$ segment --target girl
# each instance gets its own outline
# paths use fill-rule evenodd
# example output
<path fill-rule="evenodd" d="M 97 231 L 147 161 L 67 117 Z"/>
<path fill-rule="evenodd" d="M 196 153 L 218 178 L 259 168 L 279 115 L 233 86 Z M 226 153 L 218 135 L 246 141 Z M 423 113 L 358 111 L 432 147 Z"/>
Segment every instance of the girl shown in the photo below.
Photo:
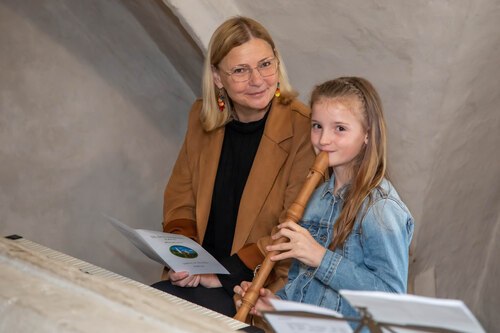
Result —
<path fill-rule="evenodd" d="M 317 189 L 311 197 L 300 225 L 287 220 L 278 226 L 278 231 L 271 238 L 287 237 L 289 242 L 265 247 L 269 251 L 282 251 L 270 259 L 276 261 L 290 258 L 294 259 L 288 275 L 288 283 L 275 294 L 263 287 L 260 291 L 260 296 L 250 313 L 260 315 L 262 311 L 273 310 L 266 298 L 271 297 L 323 306 L 337 311 L 348 317 L 360 317 L 357 313 L 337 292 L 342 289 L 383 291 L 398 293 L 406 293 L 408 266 L 408 253 L 414 226 L 413 218 L 392 185 L 386 178 L 386 132 L 380 97 L 367 79 L 353 77 L 343 77 L 318 85 L 312 93 L 311 101 L 312 115 L 311 140 L 316 153 L 327 151 L 329 155 L 329 165 L 333 170 L 331 178 Z M 251 283 L 244 282 L 233 290 L 242 297 Z"/>

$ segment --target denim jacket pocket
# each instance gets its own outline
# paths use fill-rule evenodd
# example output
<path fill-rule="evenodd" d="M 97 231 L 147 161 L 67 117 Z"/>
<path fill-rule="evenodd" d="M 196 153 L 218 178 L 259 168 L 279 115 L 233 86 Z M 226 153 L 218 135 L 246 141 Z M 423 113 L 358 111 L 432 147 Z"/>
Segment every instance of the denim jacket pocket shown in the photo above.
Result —
<path fill-rule="evenodd" d="M 301 226 L 309 231 L 310 234 L 314 237 L 315 237 L 318 235 L 320 227 L 318 222 L 314 221 L 306 220 L 308 221 L 301 221 L 300 226 Z"/>

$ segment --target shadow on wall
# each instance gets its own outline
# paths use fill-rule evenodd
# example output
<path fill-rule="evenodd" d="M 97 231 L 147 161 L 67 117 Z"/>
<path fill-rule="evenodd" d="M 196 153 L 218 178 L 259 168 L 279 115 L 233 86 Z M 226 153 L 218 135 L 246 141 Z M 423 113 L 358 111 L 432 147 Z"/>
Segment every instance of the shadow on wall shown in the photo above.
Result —
<path fill-rule="evenodd" d="M 110 224 L 103 214 L 109 215 L 117 218 L 134 229 L 140 229 L 161 230 L 161 213 L 158 209 L 157 204 L 159 198 L 155 197 L 158 191 L 148 192 L 148 184 L 155 183 L 162 189 L 164 184 L 149 177 L 143 175 L 134 156 L 128 156 L 120 152 L 107 156 L 102 156 L 94 161 L 93 165 L 86 170 L 82 170 L 80 177 L 60 204 L 66 207 L 64 211 L 67 220 L 75 216 L 86 223 L 74 223 L 64 226 L 66 228 L 63 247 L 68 248 L 74 247 L 75 256 L 111 271 L 148 284 L 158 281 L 163 269 L 161 265 L 148 258 Z M 151 215 L 157 218 L 144 218 Z M 108 167 L 115 164 L 115 168 Z M 114 201 L 113 198 L 122 198 Z"/>
<path fill-rule="evenodd" d="M 181 75 L 194 93 L 198 96 L 201 96 L 201 82 L 204 57 L 203 53 L 193 40 L 189 34 L 182 26 L 179 20 L 165 4 L 162 0 L 145 1 L 121 0 L 124 5 L 143 27 L 165 56 L 169 59 L 172 64 Z"/>
<path fill-rule="evenodd" d="M 200 50 L 181 26 L 177 19 L 160 0 L 140 2 L 130 0 L 96 1 L 60 0 L 30 2 L 29 6 L 24 3 L 13 0 L 5 0 L 2 4 L 32 24 L 96 73 L 123 97 L 133 103 L 167 139 L 171 133 L 182 138 L 185 128 L 178 125 L 184 123 L 193 98 L 186 96 L 193 92 L 196 97 L 200 95 L 203 56 Z M 146 40 L 142 35 L 141 28 L 152 38 Z M 181 60 L 189 59 L 189 66 L 182 66 Z M 188 105 L 183 111 L 178 109 L 177 104 Z M 165 122 L 165 111 L 172 122 Z M 174 100 L 165 100 L 166 96 L 174 96 Z M 176 84 L 179 80 L 184 82 L 187 86 Z M 128 71 L 122 71 L 123 66 L 127 67 Z M 103 57 L 103 49 L 108 51 Z M 153 50 L 158 49 L 157 55 Z"/>

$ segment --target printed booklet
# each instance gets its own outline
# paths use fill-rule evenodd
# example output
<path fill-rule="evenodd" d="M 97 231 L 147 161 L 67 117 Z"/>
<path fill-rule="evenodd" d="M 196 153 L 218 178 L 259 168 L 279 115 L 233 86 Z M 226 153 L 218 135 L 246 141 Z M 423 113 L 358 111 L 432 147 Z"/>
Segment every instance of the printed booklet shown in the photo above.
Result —
<path fill-rule="evenodd" d="M 151 259 L 159 263 L 168 267 L 176 272 L 184 271 L 188 272 L 192 275 L 197 274 L 229 274 L 229 272 L 209 253 L 200 245 L 191 239 L 182 235 L 142 229 L 133 229 L 116 219 L 110 216 L 104 215 L 111 223 L 118 230 L 141 251 Z"/>

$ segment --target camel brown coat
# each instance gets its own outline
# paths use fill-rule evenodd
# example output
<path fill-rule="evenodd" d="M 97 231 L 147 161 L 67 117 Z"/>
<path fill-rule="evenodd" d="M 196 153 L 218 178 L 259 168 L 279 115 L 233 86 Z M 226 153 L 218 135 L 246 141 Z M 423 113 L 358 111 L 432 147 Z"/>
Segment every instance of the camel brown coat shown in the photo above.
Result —
<path fill-rule="evenodd" d="M 232 247 L 231 254 L 237 253 L 246 266 L 253 270 L 263 261 L 273 228 L 284 219 L 288 207 L 294 200 L 301 187 L 314 160 L 315 155 L 310 140 L 310 110 L 303 104 L 296 100 L 287 105 L 281 104 L 274 98 L 261 140 L 241 198 Z M 164 215 L 163 228 L 165 232 L 179 233 L 192 238 L 201 244 L 206 231 L 210 211 L 212 194 L 224 135 L 224 126 L 208 133 L 202 128 L 200 120 L 201 100 L 197 100 L 193 105 L 189 116 L 187 133 L 164 194 Z M 275 291 L 284 285 L 287 276 L 288 262 L 276 264 L 273 273 L 268 280 L 267 287 Z"/>

